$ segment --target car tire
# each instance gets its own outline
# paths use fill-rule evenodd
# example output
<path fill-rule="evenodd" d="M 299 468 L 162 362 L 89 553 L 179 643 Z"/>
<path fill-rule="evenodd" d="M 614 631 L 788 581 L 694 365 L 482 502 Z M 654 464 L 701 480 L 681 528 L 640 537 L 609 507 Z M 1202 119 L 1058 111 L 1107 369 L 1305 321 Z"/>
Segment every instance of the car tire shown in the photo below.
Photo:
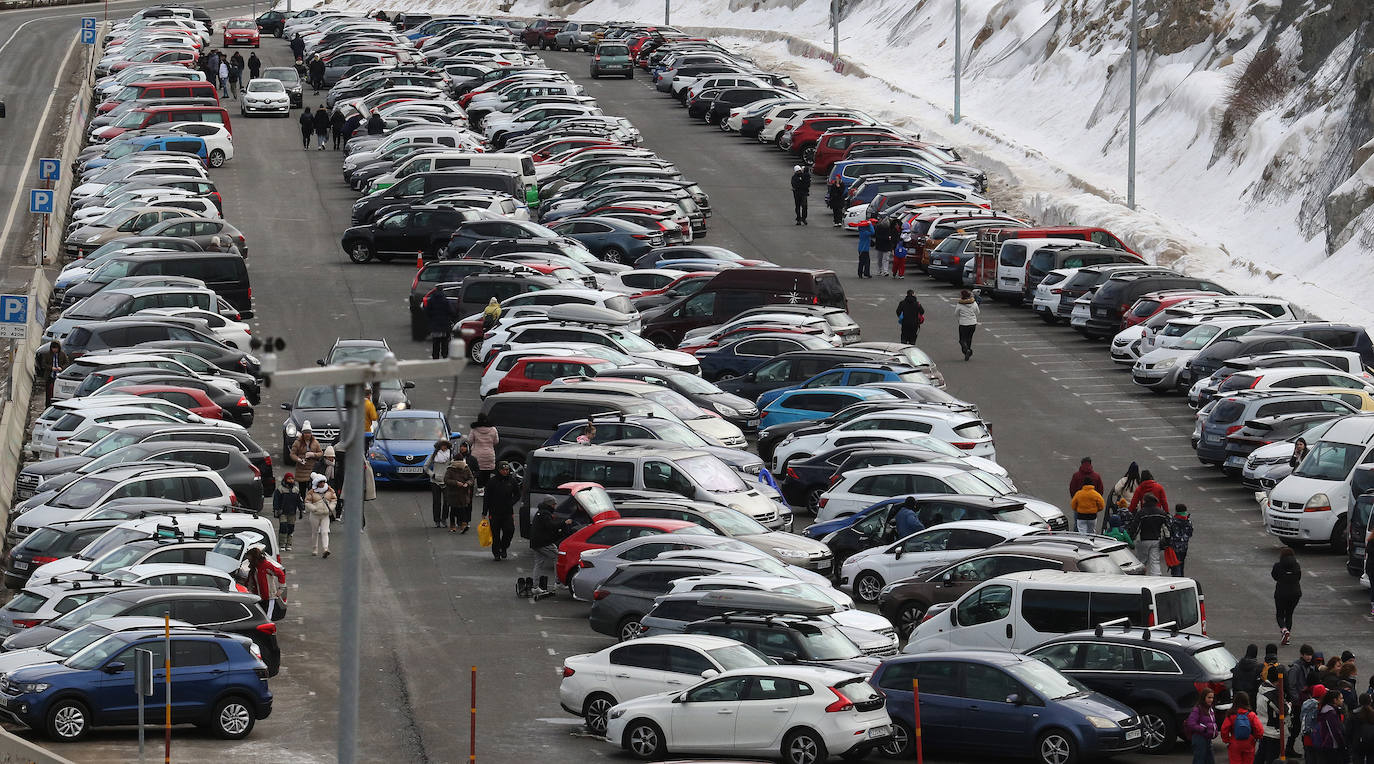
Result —
<path fill-rule="evenodd" d="M 90 729 L 91 715 L 87 705 L 73 698 L 64 698 L 55 702 L 48 710 L 45 727 L 46 734 L 50 739 L 60 742 L 75 742 L 85 737 Z"/>
<path fill-rule="evenodd" d="M 611 696 L 605 693 L 593 693 L 587 697 L 583 704 L 582 715 L 588 731 L 599 737 L 604 737 L 607 726 L 606 715 L 610 708 L 618 702 Z"/>
<path fill-rule="evenodd" d="M 1333 552 L 1342 554 L 1346 553 L 1348 544 L 1347 539 L 1347 522 L 1345 516 L 1337 519 L 1334 525 L 1329 538 L 1329 543 Z"/>
<path fill-rule="evenodd" d="M 818 488 L 809 490 L 807 494 L 806 505 L 807 510 L 811 513 L 813 517 L 818 514 L 820 507 L 820 499 L 824 493 L 824 489 Z"/>
<path fill-rule="evenodd" d="M 822 764 L 828 760 L 828 753 L 823 738 L 816 732 L 808 728 L 800 728 L 789 733 L 784 739 L 780 752 L 782 760 L 787 764 Z"/>
<path fill-rule="evenodd" d="M 467 354 L 470 362 L 481 365 L 484 359 L 482 351 L 483 343 L 483 339 L 474 339 L 469 345 Z"/>
<path fill-rule="evenodd" d="M 209 166 L 213 168 L 217 168 L 222 167 L 225 161 L 225 155 L 222 149 L 214 149 L 210 151 L 208 158 Z"/>
<path fill-rule="evenodd" d="M 663 733 L 657 724 L 647 719 L 637 719 L 627 725 L 622 742 L 623 747 L 635 757 L 642 760 L 653 760 L 662 757 L 667 751 Z"/>
<path fill-rule="evenodd" d="M 606 262 L 620 264 L 627 264 L 627 253 L 622 249 L 615 246 L 607 246 L 601 253 L 601 259 Z"/>
<path fill-rule="evenodd" d="M 853 586 L 854 598 L 860 602 L 869 603 L 876 602 L 885 583 L 881 576 L 875 572 L 866 570 L 856 576 Z"/>
<path fill-rule="evenodd" d="M 211 719 L 211 727 L 217 736 L 223 739 L 236 740 L 246 737 L 255 725 L 255 714 L 251 703 L 241 696 L 233 695 L 220 700 L 215 706 Z"/>
<path fill-rule="evenodd" d="M 354 241 L 348 248 L 349 259 L 353 262 L 359 264 L 364 264 L 369 262 L 375 257 L 375 252 L 371 245 L 364 241 Z"/>
<path fill-rule="evenodd" d="M 1178 728 L 1175 714 L 1160 706 L 1146 706 L 1139 709 L 1139 717 L 1142 723 L 1142 752 L 1154 755 L 1170 753 L 1178 740 Z"/>
<path fill-rule="evenodd" d="M 905 722 L 894 720 L 892 726 L 892 736 L 878 749 L 885 758 L 910 760 L 912 741 L 914 736 L 912 730 Z"/>
<path fill-rule="evenodd" d="M 909 601 L 904 603 L 899 607 L 896 628 L 903 638 L 909 638 L 915 629 L 921 622 L 929 608 L 929 607 L 918 601 Z"/>
<path fill-rule="evenodd" d="M 732 371 L 726 370 L 728 371 L 723 371 L 715 377 L 714 381 L 720 381 L 734 379 L 738 376 Z"/>
<path fill-rule="evenodd" d="M 1037 764 L 1075 764 L 1077 757 L 1077 744 L 1069 733 L 1061 729 L 1053 728 L 1043 733 L 1037 738 L 1034 757 Z"/>
<path fill-rule="evenodd" d="M 634 639 L 639 635 L 640 627 L 640 620 L 641 616 L 635 615 L 630 615 L 621 619 L 617 627 L 617 638 L 619 642 L 625 642 Z"/>
<path fill-rule="evenodd" d="M 814 164 L 816 149 L 814 145 L 810 145 L 801 150 L 800 154 L 802 166 L 810 166 Z"/>
<path fill-rule="evenodd" d="M 648 341 L 653 344 L 664 348 L 675 347 L 677 344 L 673 338 L 665 333 L 657 333 L 645 338 Z"/>
<path fill-rule="evenodd" d="M 512 476 L 515 477 L 518 483 L 523 483 L 525 474 L 525 462 L 523 458 L 519 457 L 513 457 L 502 460 L 509 464 Z"/>

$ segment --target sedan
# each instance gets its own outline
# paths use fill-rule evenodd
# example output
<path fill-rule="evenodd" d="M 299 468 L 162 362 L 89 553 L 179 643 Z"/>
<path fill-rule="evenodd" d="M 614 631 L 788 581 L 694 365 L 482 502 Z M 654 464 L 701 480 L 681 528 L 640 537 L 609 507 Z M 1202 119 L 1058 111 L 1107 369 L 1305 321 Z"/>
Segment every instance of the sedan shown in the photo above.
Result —
<path fill-rule="evenodd" d="M 746 374 L 762 363 L 780 354 L 797 350 L 816 350 L 833 348 L 834 344 L 818 334 L 791 332 L 768 332 L 751 334 L 719 345 L 704 347 L 694 353 L 699 360 L 702 368 L 702 376 L 712 381 L 735 378 Z"/>
<path fill-rule="evenodd" d="M 576 240 L 603 260 L 616 263 L 626 263 L 655 247 L 664 245 L 664 237 L 661 231 L 654 231 L 634 223 L 609 217 L 578 217 L 561 220 L 551 226 L 552 230 L 561 235 Z"/>
<path fill-rule="evenodd" d="M 1059 529 L 1066 526 L 1062 510 L 1046 502 L 1018 494 L 1008 481 L 993 473 L 965 465 L 929 463 L 868 468 L 848 473 L 820 498 L 819 504 L 818 523 L 858 511 L 881 499 L 919 494 L 958 494 L 991 497 L 1008 497 L 1017 500 L 1033 513 L 1037 525 Z M 944 520 L 962 518 L 945 516 Z"/>
<path fill-rule="evenodd" d="M 575 531 L 560 542 L 555 573 L 558 581 L 566 584 L 573 572 L 579 568 L 581 552 L 590 549 L 604 549 L 629 537 L 672 533 L 691 534 L 710 534 L 709 530 L 686 521 L 652 518 L 628 518 L 594 522 Z"/>
<path fill-rule="evenodd" d="M 298 107 L 303 105 L 303 83 L 301 77 L 294 67 L 269 67 L 261 70 L 261 79 L 274 79 L 282 83 L 289 97 L 291 106 Z"/>
<path fill-rule="evenodd" d="M 826 761 L 832 753 L 856 760 L 875 746 L 885 743 L 892 734 L 892 724 L 884 708 L 884 696 L 868 684 L 865 677 L 834 669 L 804 666 L 776 666 L 728 671 L 678 693 L 654 694 L 614 705 L 607 711 L 606 740 L 642 759 L 659 759 L 668 752 L 766 756 L 782 754 L 790 764 L 809 764 Z"/>
<path fill-rule="evenodd" d="M 278 114 L 288 117 L 291 106 L 291 98 L 282 82 L 274 78 L 258 78 L 250 81 L 244 90 L 240 104 L 240 114 L 245 117 L 255 114 Z"/>
<path fill-rule="evenodd" d="M 424 462 L 433 451 L 436 441 L 447 439 L 457 440 L 461 434 L 451 432 L 446 416 L 442 412 L 416 409 L 389 410 L 377 421 L 374 431 L 366 434 L 368 441 L 367 457 L 377 482 L 420 483 L 429 481 L 424 472 Z"/>
<path fill-rule="evenodd" d="M 935 525 L 942 527 L 955 520 L 981 520 L 1005 522 L 1028 526 L 1031 530 L 1044 525 L 1033 513 L 1027 511 L 1024 503 L 1012 498 L 972 495 L 929 494 L 904 497 L 900 496 L 881 500 L 852 515 L 814 524 L 805 529 L 804 534 L 824 541 L 842 562 L 861 551 L 897 541 L 895 530 L 895 513 L 908 497 L 915 501 L 918 519 L 928 530 Z"/>

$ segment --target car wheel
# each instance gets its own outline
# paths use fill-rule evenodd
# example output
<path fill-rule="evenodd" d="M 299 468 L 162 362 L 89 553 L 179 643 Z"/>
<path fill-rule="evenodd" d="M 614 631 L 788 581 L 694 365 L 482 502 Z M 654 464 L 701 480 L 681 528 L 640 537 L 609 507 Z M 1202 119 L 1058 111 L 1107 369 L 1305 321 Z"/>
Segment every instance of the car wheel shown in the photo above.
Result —
<path fill-rule="evenodd" d="M 594 693 L 585 700 L 582 714 L 587 728 L 590 732 L 598 737 L 604 736 L 607 728 L 607 714 L 609 710 L 616 702 L 614 698 L 604 693 Z"/>
<path fill-rule="evenodd" d="M 1149 706 L 1142 709 L 1139 714 L 1142 724 L 1142 750 L 1149 754 L 1164 754 L 1170 752 L 1177 740 L 1177 723 L 1173 714 L 1158 706 Z"/>
<path fill-rule="evenodd" d="M 737 377 L 735 373 L 727 370 L 720 373 L 715 379 L 715 381 L 720 381 L 733 379 Z"/>
<path fill-rule="evenodd" d="M 823 489 L 817 488 L 809 491 L 807 495 L 806 506 L 808 511 L 814 516 L 818 514 L 820 507 L 820 500 L 824 493 Z"/>
<path fill-rule="evenodd" d="M 1076 744 L 1067 732 L 1057 729 L 1053 729 L 1041 735 L 1036 744 L 1035 758 L 1038 764 L 1073 764 L 1077 757 Z"/>
<path fill-rule="evenodd" d="M 369 243 L 362 241 L 357 241 L 350 246 L 349 250 L 349 256 L 353 263 L 363 264 L 372 260 L 375 254 L 372 247 Z"/>
<path fill-rule="evenodd" d="M 626 729 L 623 742 L 623 746 L 638 759 L 645 760 L 651 760 L 661 757 L 666 751 L 666 747 L 663 734 L 660 728 L 652 721 L 641 719 L 630 723 Z"/>
<path fill-rule="evenodd" d="M 675 347 L 677 343 L 670 335 L 663 333 L 657 333 L 645 338 L 651 343 L 664 348 Z"/>
<path fill-rule="evenodd" d="M 519 458 L 509 458 L 505 460 L 509 464 L 512 476 L 516 479 L 517 483 L 523 483 L 525 474 L 525 462 Z"/>
<path fill-rule="evenodd" d="M 828 759 L 828 753 L 823 739 L 812 730 L 803 728 L 789 733 L 784 740 L 781 751 L 783 761 L 787 764 L 821 764 Z"/>
<path fill-rule="evenodd" d="M 899 610 L 899 614 L 897 627 L 899 632 L 904 638 L 908 638 L 925 617 L 928 607 L 919 602 L 909 602 L 903 604 Z"/>
<path fill-rule="evenodd" d="M 626 252 L 620 248 L 615 246 L 608 246 L 601 252 L 601 259 L 607 262 L 619 264 L 626 264 L 627 259 Z"/>
<path fill-rule="evenodd" d="M 805 166 L 809 166 L 814 164 L 816 150 L 814 144 L 813 146 L 809 146 L 802 150 L 801 154 L 802 164 Z"/>
<path fill-rule="evenodd" d="M 222 149 L 214 149 L 210 151 L 208 158 L 210 166 L 216 168 L 222 167 L 225 161 L 226 161 L 225 154 Z"/>
<path fill-rule="evenodd" d="M 235 740 L 245 738 L 251 731 L 255 722 L 254 712 L 249 703 L 239 696 L 231 696 L 220 701 L 215 707 L 212 723 L 215 732 L 220 738 Z"/>
<path fill-rule="evenodd" d="M 892 734 L 879 750 L 886 758 L 901 759 L 909 759 L 913 735 L 911 730 L 904 721 L 894 721 L 892 728 Z"/>
<path fill-rule="evenodd" d="M 54 702 L 47 715 L 47 734 L 51 739 L 62 742 L 74 742 L 86 736 L 90 726 L 90 714 L 86 705 L 75 699 L 67 698 Z"/>
<path fill-rule="evenodd" d="M 855 598 L 864 603 L 876 602 L 884 585 L 883 578 L 873 571 L 864 571 L 856 577 L 853 587 Z"/>
<path fill-rule="evenodd" d="M 1348 545 L 1346 537 L 1346 519 L 1344 517 L 1337 519 L 1333 528 L 1329 539 L 1329 543 L 1333 552 L 1341 553 L 1345 553 Z"/>
<path fill-rule="evenodd" d="M 618 641 L 623 642 L 628 641 L 637 637 L 640 632 L 640 617 L 636 615 L 630 615 L 622 619 L 617 628 Z"/>
<path fill-rule="evenodd" d="M 468 350 L 468 355 L 471 362 L 480 365 L 483 361 L 482 347 L 484 342 L 480 339 L 475 339 L 470 344 Z"/>

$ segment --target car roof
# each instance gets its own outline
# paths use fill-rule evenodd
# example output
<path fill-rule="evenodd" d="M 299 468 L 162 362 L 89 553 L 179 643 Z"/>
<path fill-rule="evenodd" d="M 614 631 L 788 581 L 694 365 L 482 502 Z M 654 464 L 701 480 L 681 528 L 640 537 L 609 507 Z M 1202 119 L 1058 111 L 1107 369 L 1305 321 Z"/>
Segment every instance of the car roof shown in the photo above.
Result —
<path fill-rule="evenodd" d="M 1038 660 L 1021 654 L 996 650 L 953 650 L 949 651 L 932 652 L 895 656 L 884 660 L 881 668 L 894 663 L 902 663 L 923 661 L 952 660 L 982 662 L 1002 666 L 1031 662 Z"/>
<path fill-rule="evenodd" d="M 1029 526 L 997 520 L 958 520 L 945 522 L 930 526 L 926 531 L 934 529 L 949 530 L 963 529 L 984 531 L 1014 537 L 1032 534 L 1036 530 L 1033 526 Z"/>
<path fill-rule="evenodd" d="M 1170 645 L 1190 648 L 1193 652 L 1225 644 L 1223 641 L 1203 635 L 1194 634 L 1165 628 L 1128 626 L 1122 627 L 1108 627 L 1100 626 L 1092 629 L 1085 629 L 1066 633 L 1050 638 L 1036 647 L 1048 644 L 1086 640 L 1099 641 L 1146 646 Z"/>
<path fill-rule="evenodd" d="M 845 477 L 864 477 L 874 474 L 890 474 L 894 472 L 909 472 L 939 476 L 968 472 L 969 466 L 942 462 L 926 462 L 922 463 L 884 465 L 846 471 Z"/>

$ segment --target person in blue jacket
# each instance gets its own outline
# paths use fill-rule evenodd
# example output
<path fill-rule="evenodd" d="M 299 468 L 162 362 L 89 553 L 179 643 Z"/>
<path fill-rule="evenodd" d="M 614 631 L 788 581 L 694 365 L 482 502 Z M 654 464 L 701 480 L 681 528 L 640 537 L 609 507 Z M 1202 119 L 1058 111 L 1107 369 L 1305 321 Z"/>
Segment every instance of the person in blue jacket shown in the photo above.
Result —
<path fill-rule="evenodd" d="M 915 511 L 916 503 L 914 497 L 907 497 L 903 504 L 896 514 L 896 526 L 897 538 L 904 538 L 925 529 Z"/>
<path fill-rule="evenodd" d="M 857 229 L 859 234 L 858 245 L 858 278 L 872 278 L 870 270 L 870 257 L 869 253 L 872 240 L 875 231 L 873 219 L 866 219 L 858 224 Z"/>

